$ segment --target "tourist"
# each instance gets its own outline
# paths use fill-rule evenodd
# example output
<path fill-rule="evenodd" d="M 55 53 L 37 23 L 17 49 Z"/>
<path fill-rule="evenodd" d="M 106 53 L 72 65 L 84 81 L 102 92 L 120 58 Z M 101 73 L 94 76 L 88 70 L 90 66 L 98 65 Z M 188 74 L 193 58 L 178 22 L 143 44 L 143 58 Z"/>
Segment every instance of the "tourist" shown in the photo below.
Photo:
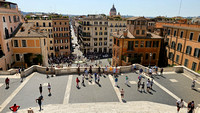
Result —
<path fill-rule="evenodd" d="M 51 96 L 51 87 L 50 83 L 48 83 L 48 87 L 49 95 L 47 96 Z"/>
<path fill-rule="evenodd" d="M 163 73 L 163 68 L 161 68 L 160 75 L 164 74 Z"/>
<path fill-rule="evenodd" d="M 48 73 L 49 69 L 47 65 L 46 70 L 46 74 L 48 79 L 49 78 Z"/>
<path fill-rule="evenodd" d="M 153 83 L 153 77 L 150 82 L 151 86 L 150 88 L 152 89 Z"/>
<path fill-rule="evenodd" d="M 121 92 L 121 98 L 123 101 L 124 97 L 124 90 L 123 89 L 119 92 Z"/>
<path fill-rule="evenodd" d="M 155 66 L 155 72 L 157 76 L 158 67 L 156 66 Z"/>
<path fill-rule="evenodd" d="M 88 77 L 88 72 L 86 67 L 84 73 L 85 71 L 85 75 L 87 79 Z"/>
<path fill-rule="evenodd" d="M 181 100 L 176 102 L 177 108 L 177 113 L 179 113 L 181 107 L 182 109 L 184 107 L 184 103 L 182 98 Z"/>
<path fill-rule="evenodd" d="M 189 102 L 187 107 L 188 109 L 188 113 L 193 113 L 194 109 L 194 101 L 190 101 L 192 102 Z"/>
<path fill-rule="evenodd" d="M 99 65 L 98 71 L 98 73 L 101 77 L 101 67 Z"/>
<path fill-rule="evenodd" d="M 79 85 L 80 80 L 79 80 L 77 76 L 76 81 L 77 85 L 76 86 L 78 89 Z"/>
<path fill-rule="evenodd" d="M 9 87 L 9 83 L 10 81 L 8 77 L 5 79 L 6 89 L 10 88 Z"/>
<path fill-rule="evenodd" d="M 80 75 L 80 66 L 78 66 L 77 70 L 79 77 Z"/>
<path fill-rule="evenodd" d="M 142 87 L 141 91 L 145 92 L 144 86 L 145 88 L 145 83 L 144 81 L 141 85 Z"/>
<path fill-rule="evenodd" d="M 115 87 L 118 87 L 117 82 L 118 82 L 118 78 L 116 76 L 115 81 Z"/>
<path fill-rule="evenodd" d="M 139 91 L 141 83 L 140 79 L 137 84 L 138 88 L 137 90 Z"/>
<path fill-rule="evenodd" d="M 113 74 L 115 77 L 116 73 L 116 68 L 114 68 L 113 70 Z"/>
<path fill-rule="evenodd" d="M 42 103 L 43 99 L 44 101 L 42 94 L 40 97 L 39 96 L 37 100 L 36 98 L 36 104 L 37 102 L 40 108 L 39 112 L 40 111 L 43 109 L 41 107 Z"/>
<path fill-rule="evenodd" d="M 196 84 L 195 79 L 193 79 L 191 87 L 193 89 L 195 89 L 195 82 Z"/>
<path fill-rule="evenodd" d="M 97 82 L 99 85 L 100 79 L 100 75 L 97 75 Z"/>
<path fill-rule="evenodd" d="M 40 84 L 39 89 L 40 94 L 42 95 L 42 84 Z"/>
<path fill-rule="evenodd" d="M 149 74 L 150 78 L 152 74 L 152 69 L 150 67 L 149 69 Z"/>
<path fill-rule="evenodd" d="M 106 65 L 105 68 L 105 74 L 108 75 L 108 69 Z"/>
<path fill-rule="evenodd" d="M 137 68 L 136 67 L 136 63 L 134 66 L 134 72 L 136 72 Z"/>
<path fill-rule="evenodd" d="M 147 91 L 148 93 L 151 86 L 150 80 L 148 78 L 147 83 Z"/>
<path fill-rule="evenodd" d="M 125 79 L 125 84 L 128 85 L 128 76 L 126 76 Z"/>
<path fill-rule="evenodd" d="M 97 73 L 94 74 L 95 79 L 95 83 L 97 79 Z"/>
<path fill-rule="evenodd" d="M 14 112 L 12 113 L 17 113 L 17 110 L 21 107 L 15 104 L 12 106 L 8 108 L 12 111 Z"/>
<path fill-rule="evenodd" d="M 113 75 L 112 72 L 113 70 L 111 65 L 109 70 L 111 75 Z"/>
<path fill-rule="evenodd" d="M 140 71 L 140 74 L 142 74 L 143 70 L 142 68 L 138 71 Z"/>
<path fill-rule="evenodd" d="M 51 65 L 51 77 L 53 77 L 54 72 L 53 65 Z"/>
<path fill-rule="evenodd" d="M 89 73 L 92 74 L 92 66 L 90 66 Z"/>

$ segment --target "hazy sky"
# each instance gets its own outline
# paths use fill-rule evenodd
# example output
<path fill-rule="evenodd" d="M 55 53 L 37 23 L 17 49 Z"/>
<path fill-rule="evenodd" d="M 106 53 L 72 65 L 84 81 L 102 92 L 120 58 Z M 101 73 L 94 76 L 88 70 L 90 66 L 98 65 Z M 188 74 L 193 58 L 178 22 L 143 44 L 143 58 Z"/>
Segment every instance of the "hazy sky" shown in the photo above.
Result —
<path fill-rule="evenodd" d="M 122 15 L 143 16 L 169 16 L 167 17 L 175 16 L 179 16 L 179 12 L 180 2 L 181 0 L 6 0 L 9 1 L 14 2 L 18 4 L 19 8 L 23 11 L 30 12 L 55 12 L 65 14 L 76 14 L 80 15 L 95 14 L 109 14 L 110 9 L 114 3 L 118 13 L 119 11 Z M 181 10 L 180 16 L 200 16 L 200 0 L 182 0 L 182 5 Z"/>

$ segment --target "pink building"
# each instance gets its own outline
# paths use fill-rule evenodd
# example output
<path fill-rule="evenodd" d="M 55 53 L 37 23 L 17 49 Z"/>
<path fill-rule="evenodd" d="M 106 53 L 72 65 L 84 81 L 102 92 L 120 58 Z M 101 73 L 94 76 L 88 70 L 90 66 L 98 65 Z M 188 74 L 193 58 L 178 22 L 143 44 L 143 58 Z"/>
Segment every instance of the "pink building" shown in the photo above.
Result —
<path fill-rule="evenodd" d="M 12 35 L 13 37 L 20 27 L 23 20 L 23 18 L 20 11 L 19 12 L 18 7 L 16 3 L 9 2 L 4 0 L 0 0 L 0 70 L 6 70 L 10 68 L 14 62 L 14 57 L 12 49 L 12 45 L 11 41 Z"/>

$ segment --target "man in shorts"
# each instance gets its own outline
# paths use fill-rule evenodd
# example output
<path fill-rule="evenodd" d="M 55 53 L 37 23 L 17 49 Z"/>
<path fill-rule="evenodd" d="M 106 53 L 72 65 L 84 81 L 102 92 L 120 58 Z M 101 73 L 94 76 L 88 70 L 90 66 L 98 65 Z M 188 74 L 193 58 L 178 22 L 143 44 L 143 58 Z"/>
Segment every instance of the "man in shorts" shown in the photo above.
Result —
<path fill-rule="evenodd" d="M 183 100 L 182 98 L 181 100 L 176 102 L 177 108 L 177 113 L 179 113 L 180 109 L 181 107 L 182 109 L 184 105 Z"/>
<path fill-rule="evenodd" d="M 14 112 L 12 113 L 17 113 L 17 110 L 21 107 L 19 106 L 15 104 L 13 104 L 15 105 L 8 108 L 12 111 Z"/>

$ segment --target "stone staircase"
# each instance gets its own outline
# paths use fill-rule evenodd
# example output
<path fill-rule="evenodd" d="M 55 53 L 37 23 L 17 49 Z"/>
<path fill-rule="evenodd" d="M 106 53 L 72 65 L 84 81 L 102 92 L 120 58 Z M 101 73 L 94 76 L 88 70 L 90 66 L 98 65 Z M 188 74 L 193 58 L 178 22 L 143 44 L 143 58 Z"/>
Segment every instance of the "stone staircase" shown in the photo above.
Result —
<path fill-rule="evenodd" d="M 110 102 L 106 103 L 102 102 L 96 103 L 85 103 L 69 104 L 63 105 L 65 104 L 60 104 L 52 105 L 54 104 L 43 106 L 42 108 L 44 109 L 40 112 L 39 111 L 39 107 L 33 108 L 34 113 L 176 113 L 177 111 L 175 110 L 177 110 L 176 106 L 171 106 L 163 104 L 150 102 L 146 101 L 135 101 L 133 102 L 122 103 L 116 102 Z M 27 109 L 23 109 L 18 111 L 18 113 L 27 113 L 28 107 Z M 179 113 L 186 113 L 187 111 L 187 109 L 183 107 Z"/>

